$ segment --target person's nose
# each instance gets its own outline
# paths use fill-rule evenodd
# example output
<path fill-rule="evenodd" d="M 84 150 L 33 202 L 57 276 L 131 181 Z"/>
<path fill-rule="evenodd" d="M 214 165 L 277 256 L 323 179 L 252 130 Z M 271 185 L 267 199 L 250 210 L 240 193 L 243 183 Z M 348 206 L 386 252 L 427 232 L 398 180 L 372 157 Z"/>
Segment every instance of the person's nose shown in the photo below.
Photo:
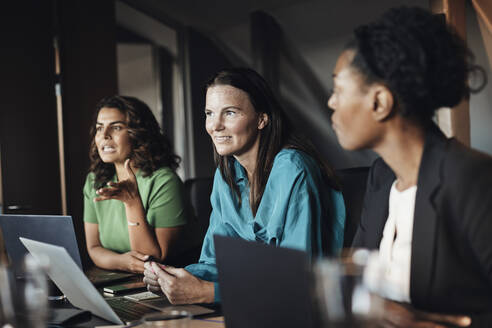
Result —
<path fill-rule="evenodd" d="M 220 131 L 224 129 L 223 121 L 221 115 L 217 115 L 219 116 L 213 117 L 212 116 L 210 124 L 212 132 L 213 131 Z"/>
<path fill-rule="evenodd" d="M 109 127 L 105 127 L 103 133 L 104 139 L 111 139 L 111 131 Z"/>

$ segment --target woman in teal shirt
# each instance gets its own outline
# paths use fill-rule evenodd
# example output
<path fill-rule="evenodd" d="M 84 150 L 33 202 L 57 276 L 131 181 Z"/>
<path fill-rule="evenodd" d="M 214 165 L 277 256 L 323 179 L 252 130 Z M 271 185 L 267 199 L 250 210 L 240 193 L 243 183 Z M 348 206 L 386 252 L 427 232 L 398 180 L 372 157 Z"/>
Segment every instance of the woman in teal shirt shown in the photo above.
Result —
<path fill-rule="evenodd" d="M 183 270 L 152 263 L 145 263 L 144 280 L 152 292 L 164 292 L 172 304 L 208 303 L 220 301 L 213 238 L 214 233 L 273 245 L 304 250 L 313 256 L 320 256 L 324 253 L 334 254 L 342 247 L 345 216 L 343 199 L 333 179 L 333 171 L 321 160 L 311 145 L 293 133 L 291 125 L 264 79 L 253 70 L 240 68 L 221 71 L 207 84 L 206 105 L 206 129 L 213 141 L 217 166 L 211 198 L 212 210 L 209 228 L 206 234 L 199 263 L 190 265 Z"/>
<path fill-rule="evenodd" d="M 113 96 L 104 98 L 98 103 L 91 133 L 93 137 L 90 152 L 91 166 L 84 188 L 84 223 L 87 247 L 90 257 L 97 266 L 107 269 L 114 269 L 142 273 L 144 269 L 143 262 L 151 256 L 167 263 L 182 250 L 185 245 L 178 246 L 183 226 L 186 222 L 185 202 L 183 195 L 183 184 L 174 171 L 178 167 L 179 158 L 172 151 L 171 145 L 161 130 L 149 107 L 141 101 L 131 97 Z"/>

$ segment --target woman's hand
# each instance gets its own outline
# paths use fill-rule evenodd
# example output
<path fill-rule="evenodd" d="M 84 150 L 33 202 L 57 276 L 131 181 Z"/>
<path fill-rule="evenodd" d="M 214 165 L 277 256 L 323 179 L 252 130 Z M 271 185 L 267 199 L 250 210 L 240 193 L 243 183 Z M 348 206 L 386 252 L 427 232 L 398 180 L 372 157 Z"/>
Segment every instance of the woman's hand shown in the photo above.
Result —
<path fill-rule="evenodd" d="M 147 285 L 147 289 L 152 292 L 156 294 L 160 294 L 162 295 L 163 293 L 159 284 L 157 275 L 154 272 L 151 265 L 152 262 L 145 262 L 144 267 L 144 275 L 143 282 Z"/>
<path fill-rule="evenodd" d="M 382 325 L 384 327 L 392 327 L 439 328 L 452 327 L 456 326 L 461 327 L 468 327 L 471 323 L 471 318 L 463 315 L 454 315 L 434 313 L 426 312 L 415 309 L 412 306 L 391 301 L 386 300 L 384 306 L 384 321 Z"/>
<path fill-rule="evenodd" d="M 172 304 L 212 303 L 214 299 L 214 284 L 197 278 L 184 269 L 167 266 L 161 266 L 155 262 L 145 263 L 146 270 L 144 281 L 148 285 L 148 289 L 153 292 L 157 286 L 158 286 Z"/>
<path fill-rule="evenodd" d="M 120 255 L 119 261 L 121 264 L 121 268 L 122 270 L 140 274 L 144 272 L 144 264 L 146 260 L 147 260 L 149 256 L 143 254 L 136 251 L 130 251 Z"/>
<path fill-rule="evenodd" d="M 96 201 L 101 201 L 110 199 L 114 199 L 119 200 L 126 204 L 130 204 L 138 200 L 140 196 L 139 194 L 138 187 L 135 175 L 131 167 L 130 163 L 130 159 L 127 159 L 124 165 L 126 173 L 126 177 L 125 177 L 118 182 L 108 182 L 107 185 L 108 187 L 98 189 L 96 192 L 99 196 L 93 199 Z"/>

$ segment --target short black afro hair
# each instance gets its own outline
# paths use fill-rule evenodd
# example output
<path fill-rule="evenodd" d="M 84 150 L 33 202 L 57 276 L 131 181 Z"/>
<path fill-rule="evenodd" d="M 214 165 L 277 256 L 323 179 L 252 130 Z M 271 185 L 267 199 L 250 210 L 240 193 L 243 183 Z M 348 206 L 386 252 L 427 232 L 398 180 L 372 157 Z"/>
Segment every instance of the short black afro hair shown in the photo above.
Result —
<path fill-rule="evenodd" d="M 454 30 L 447 25 L 442 15 L 434 15 L 428 11 L 421 8 L 398 7 L 389 10 L 377 20 L 369 24 L 358 27 L 354 32 L 355 38 L 347 45 L 347 49 L 355 50 L 355 54 L 352 64 L 364 77 L 367 83 L 380 82 L 386 85 L 393 93 L 398 104 L 399 114 L 406 117 L 412 117 L 423 123 L 431 120 L 436 109 L 443 107 L 452 107 L 458 104 L 463 98 L 468 97 L 470 90 L 468 82 L 469 74 L 473 71 L 479 71 L 482 75 L 485 83 L 485 73 L 483 69 L 471 64 L 473 57 L 465 43 Z"/>

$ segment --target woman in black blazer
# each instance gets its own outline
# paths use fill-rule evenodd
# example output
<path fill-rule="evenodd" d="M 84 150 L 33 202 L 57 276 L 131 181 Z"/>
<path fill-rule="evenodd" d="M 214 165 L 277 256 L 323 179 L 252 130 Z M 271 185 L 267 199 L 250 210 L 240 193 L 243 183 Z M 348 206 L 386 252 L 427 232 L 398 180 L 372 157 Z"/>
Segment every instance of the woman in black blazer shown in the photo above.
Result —
<path fill-rule="evenodd" d="M 334 72 L 334 92 L 327 104 L 335 111 L 332 117 L 333 127 L 342 146 L 348 150 L 371 149 L 382 156 L 374 162 L 370 172 L 362 217 L 353 246 L 377 249 L 386 266 L 382 278 L 395 292 L 385 296 L 398 302 L 387 302 L 386 321 L 387 326 L 418 327 L 455 326 L 492 327 L 492 158 L 445 137 L 433 121 L 434 112 L 441 107 L 452 107 L 468 96 L 470 89 L 468 78 L 471 72 L 484 73 L 471 64 L 471 55 L 464 42 L 441 19 L 422 9 L 402 7 L 390 10 L 375 22 L 357 28 L 351 41 L 338 59 Z"/>

